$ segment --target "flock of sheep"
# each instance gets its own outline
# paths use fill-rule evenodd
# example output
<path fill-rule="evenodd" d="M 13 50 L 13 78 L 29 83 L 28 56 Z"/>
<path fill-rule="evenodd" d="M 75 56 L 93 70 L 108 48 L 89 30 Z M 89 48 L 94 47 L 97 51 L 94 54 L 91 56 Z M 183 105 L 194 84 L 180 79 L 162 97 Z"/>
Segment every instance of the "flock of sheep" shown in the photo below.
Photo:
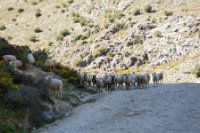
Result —
<path fill-rule="evenodd" d="M 147 88 L 149 86 L 150 80 L 151 75 L 147 73 L 145 74 L 134 74 L 136 73 L 128 74 L 118 74 L 114 75 L 110 74 L 107 74 L 100 76 L 97 77 L 96 75 L 90 75 L 85 72 L 81 73 L 78 73 L 79 76 L 81 80 L 81 82 L 88 86 L 91 86 L 91 84 L 95 85 L 97 88 L 99 93 L 103 88 L 106 88 L 108 90 L 113 90 L 121 88 L 123 88 L 123 85 L 125 85 L 125 87 L 127 90 L 131 88 L 132 87 L 143 88 L 143 87 Z M 152 73 L 152 80 L 154 85 L 161 83 L 163 83 L 163 72 L 158 72 L 160 73 Z"/>
<path fill-rule="evenodd" d="M 147 88 L 149 86 L 150 80 L 151 75 L 147 73 L 145 74 L 134 74 L 136 73 L 128 74 L 118 74 L 114 75 L 110 74 L 105 74 L 101 76 L 91 75 L 85 72 L 82 73 L 78 72 L 78 75 L 82 84 L 87 85 L 85 86 L 89 87 L 93 85 L 97 87 L 99 93 L 104 87 L 108 90 L 114 90 L 118 88 L 123 88 L 123 84 L 127 90 L 131 88 L 132 87 L 143 88 L 143 87 Z M 14 67 L 14 75 L 18 75 L 16 76 L 21 77 L 26 81 L 24 82 L 35 81 L 29 79 L 34 79 L 38 78 L 33 74 L 35 73 L 26 72 L 19 69 L 22 65 L 24 63 L 20 60 L 16 60 L 18 59 L 13 55 L 4 55 L 3 57 L 4 61 L 8 62 L 10 66 Z M 48 80 L 51 87 L 55 89 L 59 98 L 62 98 L 62 95 L 64 88 L 62 80 L 53 78 L 49 75 L 43 78 L 47 80 Z M 160 73 L 152 73 L 152 80 L 154 85 L 158 84 L 159 83 L 163 83 L 163 72 L 158 72 Z M 54 70 L 54 62 L 48 59 L 44 62 L 44 67 L 51 70 L 52 67 Z M 34 65 L 35 63 L 35 59 L 31 53 L 27 55 L 27 59 L 29 63 L 29 64 Z"/>
<path fill-rule="evenodd" d="M 19 68 L 22 67 L 23 62 L 21 60 L 17 60 L 16 56 L 12 55 L 5 55 L 1 57 L 3 58 L 3 60 L 9 63 L 9 65 L 13 68 L 14 72 L 14 76 L 23 79 L 23 82 L 27 83 L 29 82 L 36 81 L 33 79 L 37 79 L 37 76 L 33 73 L 20 70 Z M 55 79 L 53 78 L 49 75 L 43 78 L 49 81 L 50 81 L 50 86 L 56 90 L 58 97 L 59 98 L 63 97 L 62 96 L 62 93 L 64 88 L 63 87 L 63 82 L 59 79 Z M 48 59 L 47 59 L 44 64 L 44 66 L 46 69 L 50 69 L 51 71 L 51 68 L 54 68 L 54 62 L 52 60 Z M 30 65 L 34 65 L 35 63 L 35 59 L 33 55 L 33 54 L 29 53 L 31 54 L 27 54 L 27 58 L 28 62 Z"/>

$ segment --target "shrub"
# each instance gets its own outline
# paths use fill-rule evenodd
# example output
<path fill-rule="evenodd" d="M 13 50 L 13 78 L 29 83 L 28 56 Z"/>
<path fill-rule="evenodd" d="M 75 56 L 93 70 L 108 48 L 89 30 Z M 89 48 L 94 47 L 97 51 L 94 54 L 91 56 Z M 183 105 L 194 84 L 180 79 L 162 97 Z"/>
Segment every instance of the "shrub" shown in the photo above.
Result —
<path fill-rule="evenodd" d="M 173 14 L 172 11 L 164 11 L 164 14 L 167 16 L 171 16 Z"/>
<path fill-rule="evenodd" d="M 133 10 L 133 15 L 135 16 L 140 15 L 140 9 L 137 8 Z"/>
<path fill-rule="evenodd" d="M 39 4 L 35 1 L 31 3 L 33 4 L 31 5 L 35 5 Z"/>
<path fill-rule="evenodd" d="M 68 4 L 72 4 L 74 1 L 75 0 L 68 0 Z"/>
<path fill-rule="evenodd" d="M 65 29 L 61 31 L 59 32 L 61 33 L 57 34 L 56 39 L 57 41 L 62 40 L 63 40 L 65 36 L 69 35 L 70 33 L 68 29 Z"/>
<path fill-rule="evenodd" d="M 35 33 L 39 33 L 44 32 L 39 28 L 37 28 L 33 31 L 35 31 Z"/>
<path fill-rule="evenodd" d="M 0 31 L 3 30 L 7 29 L 6 28 L 4 25 L 0 25 Z"/>
<path fill-rule="evenodd" d="M 200 64 L 196 64 L 195 68 L 193 70 L 193 75 L 194 73 L 196 77 L 199 78 L 200 78 Z"/>
<path fill-rule="evenodd" d="M 107 55 L 110 57 L 114 57 L 116 55 L 112 52 L 108 52 Z"/>
<path fill-rule="evenodd" d="M 118 29 L 123 29 L 125 25 L 125 23 L 117 23 L 116 25 Z"/>
<path fill-rule="evenodd" d="M 11 74 L 11 68 L 3 61 L 1 61 L 0 64 L 0 95 L 5 93 L 9 90 L 17 90 L 19 89 L 18 86 L 13 83 L 13 78 Z"/>
<path fill-rule="evenodd" d="M 107 48 L 103 47 L 99 47 L 97 48 L 92 52 L 94 53 L 92 53 L 95 58 L 100 56 L 105 55 L 109 52 Z"/>
<path fill-rule="evenodd" d="M 7 8 L 8 11 L 11 11 L 15 9 L 12 7 Z"/>
<path fill-rule="evenodd" d="M 142 44 L 143 42 L 139 36 L 134 36 L 133 40 L 133 44 Z"/>
<path fill-rule="evenodd" d="M 144 8 L 144 10 L 148 13 L 152 12 L 152 6 L 150 5 L 146 5 Z"/>
<path fill-rule="evenodd" d="M 30 37 L 30 41 L 33 42 L 37 42 L 38 41 L 36 36 L 34 35 Z"/>
<path fill-rule="evenodd" d="M 115 20 L 116 19 L 121 19 L 124 15 L 121 11 L 117 10 L 106 10 L 104 13 L 104 17 L 109 19 L 109 22 L 113 23 Z"/>
<path fill-rule="evenodd" d="M 79 67 L 81 64 L 81 58 L 77 58 L 73 60 L 72 64 L 73 62 L 72 66 L 73 64 L 73 67 Z"/>
<path fill-rule="evenodd" d="M 161 36 L 161 32 L 159 30 L 155 30 L 153 33 L 154 36 L 156 37 L 160 37 Z"/>
<path fill-rule="evenodd" d="M 20 13 L 24 12 L 24 9 L 20 8 L 19 10 L 18 8 L 18 13 Z"/>
<path fill-rule="evenodd" d="M 132 46 L 134 44 L 133 41 L 128 41 L 127 44 L 127 46 Z"/>
<path fill-rule="evenodd" d="M 63 36 L 64 36 L 70 35 L 70 33 L 68 29 L 65 29 L 63 30 L 59 33 Z"/>
<path fill-rule="evenodd" d="M 35 15 L 37 17 L 43 16 L 42 15 L 40 9 L 37 9 Z"/>

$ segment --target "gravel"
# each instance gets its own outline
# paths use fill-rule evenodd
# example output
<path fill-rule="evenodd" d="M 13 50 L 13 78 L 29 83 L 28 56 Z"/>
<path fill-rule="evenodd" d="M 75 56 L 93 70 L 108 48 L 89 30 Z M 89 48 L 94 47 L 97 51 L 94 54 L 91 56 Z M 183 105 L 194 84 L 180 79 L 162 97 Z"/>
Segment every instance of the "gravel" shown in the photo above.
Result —
<path fill-rule="evenodd" d="M 119 90 L 107 93 L 100 98 L 94 103 L 84 104 L 78 107 L 67 117 L 54 123 L 40 129 L 38 131 L 42 133 L 162 133 L 199 133 L 200 129 L 200 88 L 200 84 L 190 83 L 192 84 L 169 84 L 159 85 L 155 87 L 151 86 L 150 88 L 146 89 L 136 89 L 127 91 L 123 90 Z"/>

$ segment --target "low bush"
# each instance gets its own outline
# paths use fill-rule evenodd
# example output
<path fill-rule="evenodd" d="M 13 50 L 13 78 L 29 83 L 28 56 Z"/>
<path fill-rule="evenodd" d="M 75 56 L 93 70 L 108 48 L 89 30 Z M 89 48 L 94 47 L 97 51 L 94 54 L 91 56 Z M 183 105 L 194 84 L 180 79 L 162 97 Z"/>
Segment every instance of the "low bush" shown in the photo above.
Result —
<path fill-rule="evenodd" d="M 154 36 L 156 37 L 160 37 L 161 36 L 161 32 L 159 30 L 155 30 L 153 33 Z"/>
<path fill-rule="evenodd" d="M 152 6 L 150 5 L 146 5 L 144 8 L 144 10 L 148 13 L 152 12 Z"/>
<path fill-rule="evenodd" d="M 18 13 L 23 13 L 24 11 L 24 9 L 20 8 L 19 10 L 18 8 Z"/>
<path fill-rule="evenodd" d="M 7 29 L 6 28 L 5 25 L 0 25 L 0 31 L 3 30 Z"/>
<path fill-rule="evenodd" d="M 100 56 L 105 55 L 109 52 L 108 49 L 102 46 L 97 48 L 92 52 L 94 53 L 92 53 L 95 58 L 99 57 Z"/>
<path fill-rule="evenodd" d="M 12 7 L 7 8 L 8 11 L 11 11 L 15 9 Z"/>
<path fill-rule="evenodd" d="M 32 36 L 31 36 L 29 40 L 32 42 L 37 42 L 38 40 L 36 36 L 34 35 Z"/>
<path fill-rule="evenodd" d="M 35 31 L 35 33 L 39 33 L 44 32 L 39 28 L 37 28 L 33 31 Z"/>
<path fill-rule="evenodd" d="M 171 16 L 173 14 L 172 11 L 164 11 L 164 14 L 167 16 Z"/>
<path fill-rule="evenodd" d="M 133 15 L 136 16 L 141 14 L 139 13 L 141 13 L 139 8 L 137 8 L 133 10 Z"/>

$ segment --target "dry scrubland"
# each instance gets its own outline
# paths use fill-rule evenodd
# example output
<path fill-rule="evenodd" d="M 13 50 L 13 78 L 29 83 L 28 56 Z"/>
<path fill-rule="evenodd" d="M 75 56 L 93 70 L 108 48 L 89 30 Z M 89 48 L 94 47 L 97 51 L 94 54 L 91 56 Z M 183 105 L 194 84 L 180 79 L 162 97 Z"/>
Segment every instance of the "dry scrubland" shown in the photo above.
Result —
<path fill-rule="evenodd" d="M 175 83 L 184 82 L 188 83 L 195 82 L 200 82 L 197 77 L 200 77 L 200 11 L 200 0 L 157 0 L 153 1 L 149 0 L 57 0 L 17 0 L 0 0 L 0 53 L 1 55 L 6 51 L 1 48 L 8 45 L 10 50 L 13 51 L 12 45 L 17 45 L 16 52 L 19 57 L 25 62 L 25 55 L 29 49 L 33 52 L 36 58 L 36 67 L 24 71 L 33 71 L 41 77 L 50 75 L 63 80 L 66 89 L 64 93 L 64 100 L 55 99 L 55 92 L 50 91 L 50 96 L 52 96 L 56 102 L 56 107 L 65 112 L 72 109 L 81 103 L 85 103 L 82 100 L 95 92 L 88 91 L 80 86 L 76 86 L 78 80 L 74 70 L 86 71 L 91 74 L 118 73 L 118 74 L 135 72 L 139 73 L 164 71 L 165 75 L 165 83 Z M 24 101 L 17 101 L 18 107 L 14 107 L 15 111 L 3 103 L 2 92 L 0 90 L 0 111 L 0 131 L 5 132 L 18 132 L 14 129 L 19 129 L 19 132 L 23 132 L 24 121 L 30 122 L 27 128 L 39 127 L 45 123 L 52 122 L 54 120 L 40 121 L 31 118 L 36 118 L 33 114 L 37 114 L 35 110 L 24 108 L 20 108 Z M 12 79 L 12 73 L 5 62 L 0 61 L 0 85 L 3 86 L 3 91 L 12 89 L 17 90 L 24 90 L 20 88 L 27 88 L 27 86 L 13 84 Z M 54 72 L 46 72 L 42 65 L 47 57 L 52 59 L 58 63 Z M 44 100 L 43 103 L 46 107 L 42 111 L 52 106 Z M 42 87 L 37 84 L 27 89 Z M 44 114 L 46 118 L 50 114 Z M 12 93 L 11 97 L 16 94 Z"/>

